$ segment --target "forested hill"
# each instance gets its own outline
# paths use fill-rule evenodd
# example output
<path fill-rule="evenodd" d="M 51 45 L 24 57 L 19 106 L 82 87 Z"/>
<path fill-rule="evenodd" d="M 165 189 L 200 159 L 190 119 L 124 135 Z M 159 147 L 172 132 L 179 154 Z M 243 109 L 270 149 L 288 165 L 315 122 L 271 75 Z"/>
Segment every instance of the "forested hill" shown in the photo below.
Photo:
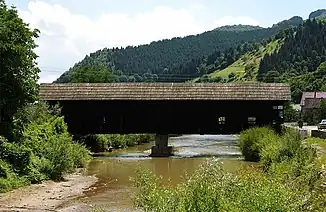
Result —
<path fill-rule="evenodd" d="M 243 25 L 239 24 L 241 25 L 229 25 L 216 28 L 215 30 L 220 31 L 250 31 L 254 30 L 263 29 L 263 27 L 257 26 L 247 25 Z"/>
<path fill-rule="evenodd" d="M 314 12 L 313 12 L 309 15 L 309 19 L 326 19 L 326 9 L 322 9 L 318 10 Z"/>
<path fill-rule="evenodd" d="M 288 82 L 292 85 L 293 99 L 298 101 L 302 92 L 305 91 L 313 91 L 326 90 L 326 66 L 322 63 L 326 61 L 326 22 L 314 19 L 312 20 L 308 19 L 305 23 L 294 30 L 288 30 L 284 35 L 284 42 L 279 50 L 265 56 L 260 63 L 257 79 L 261 81 L 270 82 Z"/>
<path fill-rule="evenodd" d="M 326 91 L 326 22 L 314 19 L 308 19 L 305 23 L 295 28 L 288 29 L 281 32 L 268 42 L 262 42 L 261 44 L 251 45 L 248 51 L 244 51 L 240 56 L 229 53 L 222 55 L 208 56 L 209 60 L 203 60 L 197 64 L 197 68 L 207 73 L 193 81 L 198 82 L 221 82 L 243 81 L 254 80 L 266 82 L 286 82 L 291 84 L 293 101 L 299 102 L 302 92 L 309 91 Z M 215 71 L 210 70 L 215 69 Z"/>
<path fill-rule="evenodd" d="M 302 19 L 294 18 L 277 24 L 270 28 L 263 28 L 251 26 L 242 26 L 244 25 L 223 27 L 197 35 L 188 36 L 183 38 L 176 38 L 152 42 L 151 44 L 133 47 L 106 49 L 100 50 L 87 56 L 59 78 L 56 82 L 69 82 L 73 70 L 83 67 L 98 65 L 106 65 L 117 77 L 117 81 L 123 82 L 128 81 L 175 81 L 173 82 L 184 81 L 198 76 L 202 73 L 193 70 L 182 68 L 186 63 L 194 65 L 208 55 L 213 54 L 220 54 L 225 50 L 235 48 L 241 44 L 259 42 L 276 34 L 281 30 L 285 29 L 291 26 L 296 26 L 302 23 Z M 234 54 L 240 54 L 239 52 Z"/>

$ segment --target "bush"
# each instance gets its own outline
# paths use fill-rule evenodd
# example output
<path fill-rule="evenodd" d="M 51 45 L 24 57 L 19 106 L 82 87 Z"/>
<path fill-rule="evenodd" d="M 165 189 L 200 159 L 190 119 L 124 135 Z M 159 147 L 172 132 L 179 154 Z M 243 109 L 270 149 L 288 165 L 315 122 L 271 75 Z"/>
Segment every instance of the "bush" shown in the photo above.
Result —
<path fill-rule="evenodd" d="M 28 184 L 27 180 L 23 178 L 18 177 L 9 166 L 6 162 L 0 159 L 0 193 L 6 192 L 13 189 L 23 186 L 27 184 Z"/>
<path fill-rule="evenodd" d="M 309 145 L 304 145 L 297 131 L 290 129 L 286 129 L 282 135 L 278 135 L 273 132 L 268 130 L 265 128 L 258 128 L 245 131 L 240 135 L 240 144 L 242 145 L 241 149 L 244 155 L 249 155 L 244 159 L 249 160 L 253 158 L 258 161 L 263 165 L 264 171 L 270 174 L 286 183 L 292 184 L 294 186 L 300 186 L 304 189 L 313 189 L 320 177 L 319 174 L 321 167 L 317 165 L 317 158 L 316 149 Z"/>
<path fill-rule="evenodd" d="M 86 165 L 86 163 L 90 157 L 88 151 L 81 144 L 75 143 L 70 135 L 67 131 L 67 128 L 63 121 L 63 117 L 51 117 L 47 122 L 38 124 L 34 123 L 30 124 L 25 130 L 24 135 L 25 140 L 23 142 L 24 145 L 32 150 L 37 157 L 44 158 L 43 160 L 47 160 L 47 166 L 43 168 L 45 172 L 49 178 L 54 180 L 61 179 L 63 175 L 71 171 L 77 167 L 82 167 Z"/>
<path fill-rule="evenodd" d="M 300 115 L 300 111 L 298 111 L 293 108 L 293 104 L 291 103 L 286 103 L 284 106 L 284 122 L 295 122 L 299 121 Z"/>
<path fill-rule="evenodd" d="M 260 159 L 260 151 L 263 147 L 267 141 L 267 140 L 262 139 L 268 137 L 272 137 L 275 135 L 273 131 L 271 129 L 267 128 L 253 128 L 246 130 L 240 134 L 239 141 L 239 146 L 242 153 L 245 158 L 245 160 L 249 161 L 258 162 Z"/>
<path fill-rule="evenodd" d="M 0 191 L 4 192 L 29 183 L 38 183 L 47 179 L 58 180 L 62 179 L 63 175 L 72 171 L 76 168 L 85 166 L 90 158 L 88 150 L 80 144 L 73 141 L 71 136 L 67 131 L 67 126 L 64 121 L 64 118 L 58 116 L 56 111 L 52 111 L 47 105 L 43 103 L 30 105 L 23 109 L 26 113 L 20 112 L 15 118 L 15 127 L 16 125 L 15 137 L 18 141 L 10 143 L 5 138 L 0 138 L 0 166 Z"/>
<path fill-rule="evenodd" d="M 90 150 L 92 152 L 104 152 L 110 145 L 109 139 L 107 135 L 100 134 L 97 134 L 93 135 L 89 135 L 83 136 L 77 140 L 79 141 L 77 142 L 85 144 Z"/>
<path fill-rule="evenodd" d="M 72 148 L 71 154 L 70 156 L 72 157 L 75 169 L 76 168 L 81 168 L 85 167 L 90 159 L 90 153 L 85 146 L 79 143 L 73 142 L 71 145 L 71 150 Z"/>
<path fill-rule="evenodd" d="M 139 145 L 143 143 L 148 143 L 154 140 L 154 136 L 147 134 L 130 134 L 126 135 L 112 134 L 113 135 L 107 134 L 103 134 L 105 135 L 89 135 L 79 138 L 79 142 L 84 144 L 93 152 L 104 152 L 107 148 L 111 147 L 116 149 L 121 148 L 132 147 L 136 145 Z"/>
<path fill-rule="evenodd" d="M 108 139 L 110 144 L 112 145 L 110 146 L 116 149 L 118 148 L 122 148 L 126 147 L 126 145 L 125 140 L 121 137 L 123 136 L 119 135 L 113 134 L 115 135 L 108 135 Z"/>
<path fill-rule="evenodd" d="M 49 140 L 43 147 L 44 148 L 43 150 L 46 155 L 43 156 L 45 157 L 49 160 L 50 164 L 49 170 L 47 170 L 47 172 L 50 178 L 56 180 L 61 179 L 63 174 L 65 174 L 68 172 L 72 171 L 74 167 L 74 164 L 73 157 L 71 157 L 73 150 L 71 147 L 71 141 L 70 139 L 63 136 L 57 136 L 59 137 L 54 137 Z"/>
<path fill-rule="evenodd" d="M 138 136 L 139 138 L 137 139 L 141 142 L 139 143 L 149 143 L 155 140 L 155 136 L 151 134 L 139 134 Z"/>
<path fill-rule="evenodd" d="M 321 161 L 326 161 L 324 157 L 317 158 L 316 149 L 311 146 L 310 143 L 322 143 L 324 146 L 324 142 L 314 139 L 308 139 L 305 145 L 298 133 L 293 130 L 285 130 L 282 135 L 278 135 L 268 128 L 255 128 L 244 131 L 240 136 L 239 146 L 247 159 L 258 161 L 263 165 L 264 169 L 261 172 L 257 167 L 243 169 L 234 174 L 230 174 L 224 170 L 218 161 L 213 160 L 209 160 L 196 171 L 191 177 L 187 177 L 185 182 L 179 185 L 175 188 L 163 185 L 161 180 L 147 170 L 138 169 L 134 184 L 138 189 L 135 195 L 135 205 L 146 211 L 265 211 L 324 211 L 326 203 L 325 198 L 325 194 L 320 189 L 320 181 Z"/>
<path fill-rule="evenodd" d="M 51 165 L 47 171 L 51 179 L 58 179 L 62 177 L 62 175 L 72 170 L 73 168 L 78 167 L 85 166 L 86 162 L 89 158 L 89 154 L 87 150 L 82 146 L 72 141 L 71 136 L 65 131 L 60 130 L 61 134 L 57 130 L 57 124 L 62 119 L 56 119 L 51 123 L 46 123 L 44 127 L 44 125 L 32 125 L 31 128 L 27 128 L 25 133 L 26 137 L 24 143 L 27 147 L 33 150 L 38 157 L 43 157 L 47 159 Z"/>
<path fill-rule="evenodd" d="M 5 141 L 0 144 L 0 149 L 2 150 L 0 153 L 0 158 L 5 161 L 13 167 L 13 171 L 14 171 L 19 174 L 26 174 L 26 169 L 29 165 L 31 162 L 31 157 L 32 153 L 31 149 L 27 148 L 24 146 L 19 145 L 15 143 L 9 143 Z"/>
<path fill-rule="evenodd" d="M 0 160 L 0 178 L 8 178 L 12 172 L 12 171 L 9 167 L 7 163 L 2 160 Z"/>
<path fill-rule="evenodd" d="M 109 135 L 108 134 L 109 142 L 113 148 L 118 148 L 131 147 L 144 143 L 148 143 L 154 140 L 154 139 L 153 135 L 147 134 L 129 134 L 127 135 Z"/>
<path fill-rule="evenodd" d="M 209 160 L 199 168 L 192 176 L 187 178 L 185 182 L 174 188 L 163 186 L 160 180 L 147 170 L 138 169 L 134 184 L 138 189 L 135 195 L 135 205 L 145 211 L 199 211 L 266 211 L 302 211 L 304 204 L 303 198 L 307 194 L 294 188 L 288 187 L 280 182 L 265 175 L 259 171 L 251 170 L 241 170 L 237 175 L 226 172 L 218 161 L 214 160 Z"/>
<path fill-rule="evenodd" d="M 259 151 L 260 153 L 261 163 L 265 166 L 263 167 L 267 170 L 272 163 L 279 163 L 295 157 L 295 156 L 302 146 L 301 141 L 299 134 L 296 131 L 288 129 L 284 132 L 283 136 L 276 135 L 275 133 L 273 134 L 269 134 L 263 137 L 262 140 L 263 146 L 261 146 Z"/>
<path fill-rule="evenodd" d="M 14 130 L 15 139 L 17 142 L 24 139 L 24 136 L 25 128 L 32 123 L 37 125 L 46 123 L 49 119 L 57 117 L 59 117 L 60 111 L 59 107 L 57 105 L 51 108 L 44 102 L 43 103 L 42 101 L 35 104 L 31 104 L 19 110 L 16 114 L 14 118 L 14 127 L 13 132 Z"/>

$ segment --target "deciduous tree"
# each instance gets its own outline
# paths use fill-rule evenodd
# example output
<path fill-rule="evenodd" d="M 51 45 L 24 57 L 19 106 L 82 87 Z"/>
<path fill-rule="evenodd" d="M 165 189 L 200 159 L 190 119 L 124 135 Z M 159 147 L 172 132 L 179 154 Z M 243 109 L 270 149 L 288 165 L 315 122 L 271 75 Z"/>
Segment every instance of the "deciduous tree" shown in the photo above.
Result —
<path fill-rule="evenodd" d="M 80 67 L 75 69 L 72 73 L 71 80 L 72 83 L 107 83 L 114 82 L 116 78 L 116 77 L 106 66 L 98 65 L 92 65 L 94 66 L 89 65 L 89 66 Z M 127 77 L 124 81 L 128 81 Z"/>
<path fill-rule="evenodd" d="M 17 110 L 27 104 L 36 100 L 38 96 L 38 86 L 37 82 L 39 78 L 38 74 L 40 71 L 36 63 L 37 54 L 33 51 L 37 46 L 35 43 L 34 39 L 38 37 L 39 30 L 31 30 L 27 24 L 18 16 L 17 10 L 13 7 L 8 7 L 4 0 L 0 0 L 0 135 L 4 136 L 10 139 L 11 129 L 13 122 L 13 117 Z"/>

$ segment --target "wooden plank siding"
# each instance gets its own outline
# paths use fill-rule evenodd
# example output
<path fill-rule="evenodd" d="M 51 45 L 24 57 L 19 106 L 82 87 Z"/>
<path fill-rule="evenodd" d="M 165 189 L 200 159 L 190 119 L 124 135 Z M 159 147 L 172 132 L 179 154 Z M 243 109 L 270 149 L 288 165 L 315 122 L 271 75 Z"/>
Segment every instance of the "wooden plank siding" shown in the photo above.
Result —
<path fill-rule="evenodd" d="M 291 100 L 290 86 L 288 84 L 276 83 L 64 83 L 60 84 L 40 84 L 40 98 L 47 101 L 56 100 L 60 101 L 65 100 L 257 100 L 286 101 Z"/>

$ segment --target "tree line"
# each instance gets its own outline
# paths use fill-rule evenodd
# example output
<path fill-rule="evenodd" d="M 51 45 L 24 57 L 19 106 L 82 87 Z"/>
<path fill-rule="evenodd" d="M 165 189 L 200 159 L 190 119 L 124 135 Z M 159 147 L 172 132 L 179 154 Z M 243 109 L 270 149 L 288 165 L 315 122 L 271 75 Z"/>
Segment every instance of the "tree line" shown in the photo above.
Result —
<path fill-rule="evenodd" d="M 289 29 L 283 32 L 279 36 L 284 38 L 284 43 L 279 50 L 265 56 L 260 63 L 258 74 L 258 80 L 265 82 L 287 82 L 291 84 L 292 94 L 294 100 L 298 102 L 301 97 L 302 92 L 307 91 L 320 91 L 325 89 L 326 80 L 325 71 L 325 64 L 322 63 L 326 61 L 326 26 L 325 22 L 314 19 L 312 20 L 308 19 L 305 23 L 294 29 Z"/>
<path fill-rule="evenodd" d="M 242 25 L 223 27 L 210 31 L 201 34 L 162 40 L 153 42 L 149 44 L 136 46 L 135 47 L 129 46 L 125 48 L 114 48 L 110 49 L 106 48 L 87 55 L 84 59 L 76 64 L 68 71 L 63 74 L 56 82 L 70 82 L 71 78 L 72 72 L 79 68 L 95 66 L 104 66 L 111 70 L 114 75 L 117 76 L 115 81 L 122 82 L 179 82 L 186 81 L 214 69 L 213 63 L 221 64 L 217 59 L 218 58 L 224 62 L 224 57 L 228 58 L 222 66 L 229 64 L 231 59 L 238 56 L 242 51 L 251 50 L 239 48 L 246 48 L 246 44 L 256 43 L 275 35 L 281 30 L 293 26 L 298 26 L 303 20 L 291 19 L 269 28 L 251 27 Z M 205 63 L 205 59 L 208 61 L 207 68 L 200 67 L 200 64 Z"/>

